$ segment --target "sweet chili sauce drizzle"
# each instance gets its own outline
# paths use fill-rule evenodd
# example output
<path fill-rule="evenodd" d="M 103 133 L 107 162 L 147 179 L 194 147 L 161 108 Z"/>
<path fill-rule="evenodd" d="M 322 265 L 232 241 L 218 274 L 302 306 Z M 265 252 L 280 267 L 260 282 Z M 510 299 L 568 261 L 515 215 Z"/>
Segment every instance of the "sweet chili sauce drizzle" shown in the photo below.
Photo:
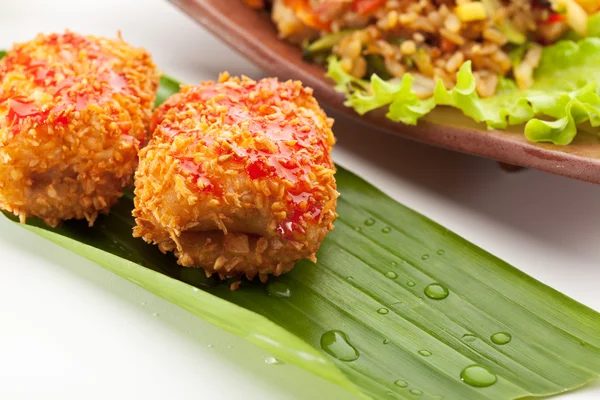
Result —
<path fill-rule="evenodd" d="M 203 136 L 200 140 L 212 139 L 206 146 L 212 147 L 217 156 L 228 154 L 232 156 L 230 160 L 241 165 L 252 180 L 275 178 L 293 183 L 287 190 L 288 215 L 277 227 L 277 232 L 287 238 L 292 238 L 295 233 L 305 233 L 305 224 L 320 218 L 323 206 L 317 203 L 315 193 L 310 177 L 312 167 L 315 163 L 329 166 L 329 159 L 325 156 L 313 161 L 311 156 L 317 148 L 327 155 L 327 147 L 325 139 L 319 137 L 310 120 L 297 114 L 295 110 L 284 112 L 276 106 L 286 99 L 292 99 L 295 95 L 292 88 L 287 87 L 287 92 L 274 80 L 265 80 L 243 87 L 223 85 L 217 89 L 213 86 L 201 86 L 193 88 L 186 94 L 185 101 L 172 104 L 183 111 L 186 103 L 195 102 L 207 108 L 208 112 L 203 116 L 208 124 L 219 123 L 229 126 L 240 126 L 252 139 L 250 147 L 244 142 L 248 137 L 229 138 L 225 136 L 216 140 L 211 136 Z M 171 126 L 168 120 L 161 121 L 160 113 L 152 123 L 159 124 L 163 133 L 171 138 L 183 132 L 179 127 Z M 201 169 L 192 159 L 180 160 L 182 168 L 200 179 L 208 179 Z M 242 90 L 257 92 L 260 99 L 244 97 Z M 191 134 L 190 130 L 182 130 L 187 134 Z M 197 136 L 202 136 L 202 132 L 197 132 Z"/>
<path fill-rule="evenodd" d="M 197 185 L 199 190 L 203 192 L 210 193 L 218 197 L 223 197 L 223 189 L 221 185 L 217 183 L 210 179 L 207 175 L 202 169 L 202 167 L 191 158 L 183 157 L 175 157 L 178 161 L 182 169 L 190 174 L 195 185 Z M 200 184 L 202 185 L 202 189 L 200 189 Z"/>
<path fill-rule="evenodd" d="M 44 59 L 34 59 L 19 46 L 7 54 L 0 67 L 0 78 L 4 78 L 7 73 L 13 70 L 19 70 L 39 88 L 53 96 L 53 101 L 46 106 L 40 107 L 33 101 L 0 92 L 0 106 L 4 105 L 8 107 L 8 113 L 7 118 L 14 134 L 20 133 L 22 124 L 28 121 L 32 124 L 44 124 L 49 123 L 60 126 L 68 123 L 71 112 L 84 110 L 90 103 L 101 103 L 107 101 L 116 93 L 131 94 L 131 90 L 125 77 L 117 73 L 104 65 L 112 56 L 102 51 L 97 44 L 85 37 L 68 32 L 62 35 L 55 34 L 44 37 L 44 44 L 50 47 L 47 51 L 52 54 L 52 47 L 56 47 L 56 53 L 69 60 L 77 59 L 80 54 L 84 51 L 88 60 L 95 60 L 91 63 L 98 69 L 97 79 L 101 85 L 85 85 L 83 93 L 80 86 L 76 90 L 72 90 L 83 77 L 76 76 L 70 61 L 52 63 Z M 75 57 L 72 52 L 77 53 Z"/>

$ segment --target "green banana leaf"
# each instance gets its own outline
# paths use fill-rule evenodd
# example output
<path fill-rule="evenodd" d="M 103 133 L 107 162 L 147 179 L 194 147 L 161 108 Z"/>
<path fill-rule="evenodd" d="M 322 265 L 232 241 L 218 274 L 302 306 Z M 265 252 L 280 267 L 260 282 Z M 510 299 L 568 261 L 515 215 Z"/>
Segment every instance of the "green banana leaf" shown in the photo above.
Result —
<path fill-rule="evenodd" d="M 555 394 L 581 386 L 600 375 L 600 314 L 546 286 L 425 217 L 401 205 L 349 171 L 339 168 L 337 175 L 340 194 L 337 225 L 321 246 L 316 264 L 306 261 L 299 262 L 293 271 L 266 284 L 244 281 L 237 291 L 230 291 L 229 283 L 206 278 L 202 270 L 178 267 L 173 256 L 161 254 L 156 248 L 132 237 L 132 194 L 128 192 L 108 216 L 100 217 L 92 229 L 81 221 L 68 221 L 55 230 L 32 218 L 24 227 L 99 264 L 105 268 L 209 321 L 262 347 L 277 357 L 300 366 L 365 398 L 382 399 L 508 399 Z M 163 76 L 157 104 L 179 87 L 177 81 Z"/>

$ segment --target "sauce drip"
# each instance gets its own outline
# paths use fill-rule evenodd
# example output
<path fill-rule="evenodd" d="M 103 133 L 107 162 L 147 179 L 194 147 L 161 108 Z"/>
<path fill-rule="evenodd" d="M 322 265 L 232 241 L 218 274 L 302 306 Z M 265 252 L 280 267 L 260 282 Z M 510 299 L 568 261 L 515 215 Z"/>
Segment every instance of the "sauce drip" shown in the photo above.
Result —
<path fill-rule="evenodd" d="M 209 179 L 201 168 L 201 166 L 194 162 L 193 159 L 189 158 L 178 157 L 179 163 L 182 169 L 191 174 L 193 181 L 198 187 L 202 187 L 202 191 L 209 192 L 214 192 L 217 194 L 222 195 L 222 190 L 220 185 L 214 183 Z"/>
<path fill-rule="evenodd" d="M 0 90 L 0 108 L 8 108 L 7 120 L 14 134 L 18 134 L 26 124 L 35 125 L 47 124 L 66 125 L 72 112 L 84 110 L 89 104 L 101 104 L 111 99 L 115 93 L 132 94 L 126 78 L 110 68 L 109 63 L 113 56 L 103 51 L 97 43 L 85 37 L 72 33 L 46 35 L 40 45 L 46 47 L 45 52 L 48 56 L 44 59 L 35 59 L 19 45 L 7 54 L 0 66 L 0 81 L 11 71 L 18 71 L 36 86 L 36 89 L 51 95 L 53 99 L 42 107 L 31 99 L 16 96 L 13 91 L 4 92 Z M 85 74 L 78 73 L 77 68 L 82 68 L 73 63 L 84 53 L 89 68 Z"/>

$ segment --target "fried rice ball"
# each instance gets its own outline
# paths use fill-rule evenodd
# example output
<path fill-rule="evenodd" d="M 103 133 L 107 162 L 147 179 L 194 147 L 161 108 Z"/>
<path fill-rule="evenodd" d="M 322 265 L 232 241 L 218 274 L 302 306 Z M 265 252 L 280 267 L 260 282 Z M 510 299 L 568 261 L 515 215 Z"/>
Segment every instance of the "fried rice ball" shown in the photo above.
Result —
<path fill-rule="evenodd" d="M 282 82 L 269 78 L 256 82 L 248 78 L 230 78 L 228 74 L 222 74 L 218 83 L 205 82 L 195 86 L 186 86 L 155 111 L 152 120 L 153 137 L 148 146 L 140 152 L 140 165 L 135 176 L 135 236 L 158 245 L 162 252 L 174 251 L 180 265 L 203 268 L 207 275 L 218 274 L 221 278 L 246 276 L 249 280 L 258 275 L 262 282 L 271 274 L 277 276 L 292 269 L 295 262 L 304 258 L 316 261 L 315 254 L 327 233 L 333 228 L 337 196 L 334 165 L 329 154 L 335 141 L 331 128 L 333 122 L 319 106 L 310 89 L 295 81 Z"/>
<path fill-rule="evenodd" d="M 130 184 L 137 164 L 137 155 L 140 148 L 148 140 L 147 134 L 159 76 L 149 54 L 145 50 L 132 47 L 120 39 L 114 40 L 66 32 L 62 34 L 39 35 L 32 41 L 15 45 L 0 62 L 0 208 L 19 216 L 23 223 L 28 216 L 41 217 L 49 226 L 55 226 L 62 220 L 86 218 L 91 226 L 98 214 L 108 212 L 122 194 L 122 189 Z"/>

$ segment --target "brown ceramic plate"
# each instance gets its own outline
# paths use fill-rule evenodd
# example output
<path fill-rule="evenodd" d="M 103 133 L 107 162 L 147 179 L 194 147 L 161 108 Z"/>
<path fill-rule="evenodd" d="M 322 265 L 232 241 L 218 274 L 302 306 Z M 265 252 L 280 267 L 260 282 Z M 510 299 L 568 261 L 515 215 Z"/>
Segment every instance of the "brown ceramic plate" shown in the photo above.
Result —
<path fill-rule="evenodd" d="M 297 79 L 314 88 L 316 97 L 323 103 L 342 111 L 348 115 L 385 131 L 432 145 L 489 158 L 505 163 L 538 169 L 565 176 L 600 184 L 600 139 L 597 134 L 580 132 L 573 143 L 567 146 L 558 146 L 550 144 L 535 144 L 527 141 L 519 127 L 509 131 L 490 131 L 462 116 L 458 111 L 447 108 L 437 109 L 416 126 L 409 126 L 387 120 L 382 113 L 374 112 L 361 116 L 343 105 L 344 97 L 333 90 L 332 82 L 326 77 L 323 67 L 302 61 L 300 49 L 279 39 L 267 13 L 260 13 L 245 6 L 241 0 L 170 0 L 213 33 L 265 71 L 282 79 Z"/>

